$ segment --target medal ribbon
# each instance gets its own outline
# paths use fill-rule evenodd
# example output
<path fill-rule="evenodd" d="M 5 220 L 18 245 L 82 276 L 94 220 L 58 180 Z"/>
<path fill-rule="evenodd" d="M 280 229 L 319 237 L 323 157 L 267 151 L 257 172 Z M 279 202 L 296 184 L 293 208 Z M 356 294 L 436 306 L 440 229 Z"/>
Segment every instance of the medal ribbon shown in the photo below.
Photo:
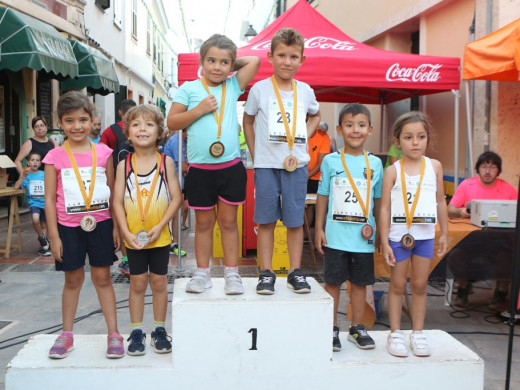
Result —
<path fill-rule="evenodd" d="M 270 79 L 273 87 L 282 118 L 286 132 L 288 145 L 290 152 L 293 149 L 296 131 L 297 113 L 297 88 L 294 79 L 292 80 L 293 98 L 293 106 L 292 129 L 292 135 L 291 133 L 282 100 L 277 83 L 273 75 Z"/>
<path fill-rule="evenodd" d="M 153 178 L 149 193 L 143 210 L 143 205 L 142 196 L 138 181 L 136 157 L 134 153 L 131 160 L 134 173 L 134 177 L 136 190 L 136 197 L 142 224 L 144 227 L 145 220 L 150 207 L 153 196 L 158 180 L 160 168 L 161 160 L 161 155 L 156 152 L 157 164 L 156 170 Z"/>
<path fill-rule="evenodd" d="M 372 173 L 370 168 L 368 156 L 366 152 L 367 151 L 363 151 L 365 159 L 367 170 L 367 183 L 366 204 L 362 199 L 359 191 L 347 167 L 345 158 L 344 153 L 344 148 L 341 151 L 341 159 L 346 175 L 353 190 L 355 194 L 367 223 L 368 224 L 369 211 L 371 186 L 371 179 Z"/>
<path fill-rule="evenodd" d="M 400 160 L 401 170 L 401 182 L 405 213 L 406 217 L 406 224 L 408 229 L 410 229 L 415 211 L 418 201 L 420 193 L 421 186 L 423 179 L 425 171 L 425 159 L 423 156 L 421 159 L 419 184 L 416 191 L 412 204 L 411 211 L 408 206 L 406 185 L 405 174 L 404 168 L 403 159 Z"/>
<path fill-rule="evenodd" d="M 64 141 L 64 147 L 70 161 L 73 169 L 83 198 L 88 212 L 90 208 L 93 197 L 95 182 L 97 166 L 97 160 L 96 151 L 94 143 L 90 142 L 92 158 L 91 177 L 89 192 L 89 194 L 87 195 L 85 186 L 80 174 L 76 160 L 71 149 L 68 141 Z"/>
<path fill-rule="evenodd" d="M 221 105 L 218 116 L 216 110 L 213 110 L 213 113 L 218 126 L 217 135 L 217 139 L 220 140 L 221 136 L 222 125 L 224 114 L 226 94 L 226 82 L 224 82 L 220 85 L 222 85 L 221 94 Z M 206 82 L 205 78 L 201 78 L 200 80 L 208 95 L 211 95 L 211 93 Z"/>

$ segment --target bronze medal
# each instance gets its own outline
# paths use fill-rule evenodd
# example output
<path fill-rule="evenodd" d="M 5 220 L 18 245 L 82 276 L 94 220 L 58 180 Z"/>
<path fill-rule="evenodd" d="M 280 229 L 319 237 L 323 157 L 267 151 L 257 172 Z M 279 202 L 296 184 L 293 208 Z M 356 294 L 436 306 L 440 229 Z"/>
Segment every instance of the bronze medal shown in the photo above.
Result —
<path fill-rule="evenodd" d="M 215 141 L 217 142 L 212 143 L 209 149 L 210 154 L 214 157 L 216 158 L 220 157 L 224 154 L 225 148 L 223 144 L 219 141 Z"/>
<path fill-rule="evenodd" d="M 290 155 L 285 158 L 283 163 L 285 171 L 292 172 L 296 170 L 298 166 L 298 161 L 296 157 L 292 155 Z"/>
<path fill-rule="evenodd" d="M 400 242 L 402 247 L 407 250 L 412 250 L 415 246 L 415 240 L 413 236 L 411 234 L 407 233 L 408 234 L 403 235 Z"/>
<path fill-rule="evenodd" d="M 80 222 L 81 229 L 87 232 L 91 232 L 95 229 L 97 224 L 96 220 L 92 215 L 88 214 L 88 215 L 83 216 Z"/>
<path fill-rule="evenodd" d="M 372 237 L 373 233 L 373 229 L 371 225 L 367 224 L 366 224 L 362 227 L 361 231 L 361 235 L 365 240 L 369 240 Z"/>
<path fill-rule="evenodd" d="M 148 232 L 144 230 L 140 230 L 136 235 L 136 240 L 137 238 L 138 243 L 144 247 L 150 242 L 150 240 L 147 234 L 148 234 Z"/>

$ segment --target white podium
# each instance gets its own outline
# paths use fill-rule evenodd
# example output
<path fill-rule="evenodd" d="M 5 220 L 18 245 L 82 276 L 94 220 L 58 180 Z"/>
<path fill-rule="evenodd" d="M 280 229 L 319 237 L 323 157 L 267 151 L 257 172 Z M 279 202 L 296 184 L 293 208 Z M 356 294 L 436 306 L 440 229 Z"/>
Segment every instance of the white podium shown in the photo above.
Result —
<path fill-rule="evenodd" d="M 225 296 L 223 279 L 213 279 L 214 287 L 201 294 L 185 294 L 186 278 L 175 281 L 172 314 L 173 353 L 164 355 L 155 354 L 148 344 L 146 355 L 138 357 L 127 356 L 118 360 L 105 359 L 106 335 L 75 335 L 75 350 L 64 360 L 51 360 L 46 356 L 55 338 L 54 334 L 33 337 L 8 365 L 6 375 L 6 390 L 73 389 L 113 388 L 118 389 L 138 388 L 151 389 L 197 389 L 226 390 L 245 388 L 249 390 L 281 389 L 292 390 L 344 387 L 362 389 L 385 388 L 457 389 L 462 388 L 483 389 L 484 363 L 478 356 L 445 332 L 436 330 L 427 332 L 432 348 L 432 356 L 425 358 L 410 357 L 406 358 L 391 357 L 386 350 L 386 339 L 388 332 L 370 332 L 376 343 L 375 350 L 360 350 L 347 340 L 347 333 L 340 333 L 343 351 L 332 353 L 332 299 L 314 279 L 309 279 L 313 291 L 309 294 L 297 295 L 285 287 L 286 279 L 277 279 L 275 295 L 269 296 L 258 295 L 255 291 L 256 279 L 244 278 L 245 295 Z"/>

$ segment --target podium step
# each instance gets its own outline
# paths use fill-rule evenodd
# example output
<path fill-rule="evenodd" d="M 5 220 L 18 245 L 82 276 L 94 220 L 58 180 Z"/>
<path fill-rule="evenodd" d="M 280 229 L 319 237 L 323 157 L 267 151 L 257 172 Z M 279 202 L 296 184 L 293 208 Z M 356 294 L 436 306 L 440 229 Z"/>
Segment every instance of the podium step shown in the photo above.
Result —
<path fill-rule="evenodd" d="M 345 387 L 360 389 L 386 388 L 393 389 L 483 389 L 484 363 L 477 355 L 448 334 L 439 330 L 426 331 L 432 350 L 432 356 L 425 358 L 414 357 L 398 358 L 389 355 L 386 349 L 387 331 L 369 332 L 377 344 L 374 350 L 361 350 L 347 340 L 347 333 L 339 333 L 343 347 L 342 352 L 332 353 L 332 299 L 314 279 L 308 278 L 312 288 L 311 294 L 295 294 L 285 286 L 285 279 L 277 279 L 275 294 L 270 296 L 257 295 L 255 291 L 256 279 L 244 278 L 245 294 L 236 296 L 225 296 L 223 278 L 213 279 L 214 286 L 201 294 L 189 294 L 184 291 L 188 279 L 180 279 L 175 282 L 172 306 L 172 354 L 155 354 L 148 343 L 146 355 L 137 357 L 129 356 L 115 360 L 105 359 L 106 335 L 75 335 L 75 351 L 65 359 L 53 360 L 46 357 L 56 335 L 44 335 L 34 336 L 8 365 L 6 375 L 6 390 L 73 389 L 77 390 L 138 388 L 160 390 L 211 388 L 215 390 L 246 388 L 250 390 L 281 389 L 286 390 Z"/>

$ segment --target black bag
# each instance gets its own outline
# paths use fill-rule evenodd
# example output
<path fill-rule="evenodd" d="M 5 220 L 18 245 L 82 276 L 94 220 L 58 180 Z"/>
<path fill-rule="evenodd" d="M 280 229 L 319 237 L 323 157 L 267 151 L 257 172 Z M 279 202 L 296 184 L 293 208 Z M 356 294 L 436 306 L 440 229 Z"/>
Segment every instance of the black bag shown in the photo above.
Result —
<path fill-rule="evenodd" d="M 118 123 L 114 123 L 116 124 L 111 125 L 112 130 L 115 135 L 117 139 L 116 143 L 114 147 L 112 156 L 113 156 L 114 169 L 114 173 L 116 172 L 118 163 L 121 161 L 125 160 L 127 155 L 134 152 L 134 148 L 130 144 L 121 128 Z"/>

